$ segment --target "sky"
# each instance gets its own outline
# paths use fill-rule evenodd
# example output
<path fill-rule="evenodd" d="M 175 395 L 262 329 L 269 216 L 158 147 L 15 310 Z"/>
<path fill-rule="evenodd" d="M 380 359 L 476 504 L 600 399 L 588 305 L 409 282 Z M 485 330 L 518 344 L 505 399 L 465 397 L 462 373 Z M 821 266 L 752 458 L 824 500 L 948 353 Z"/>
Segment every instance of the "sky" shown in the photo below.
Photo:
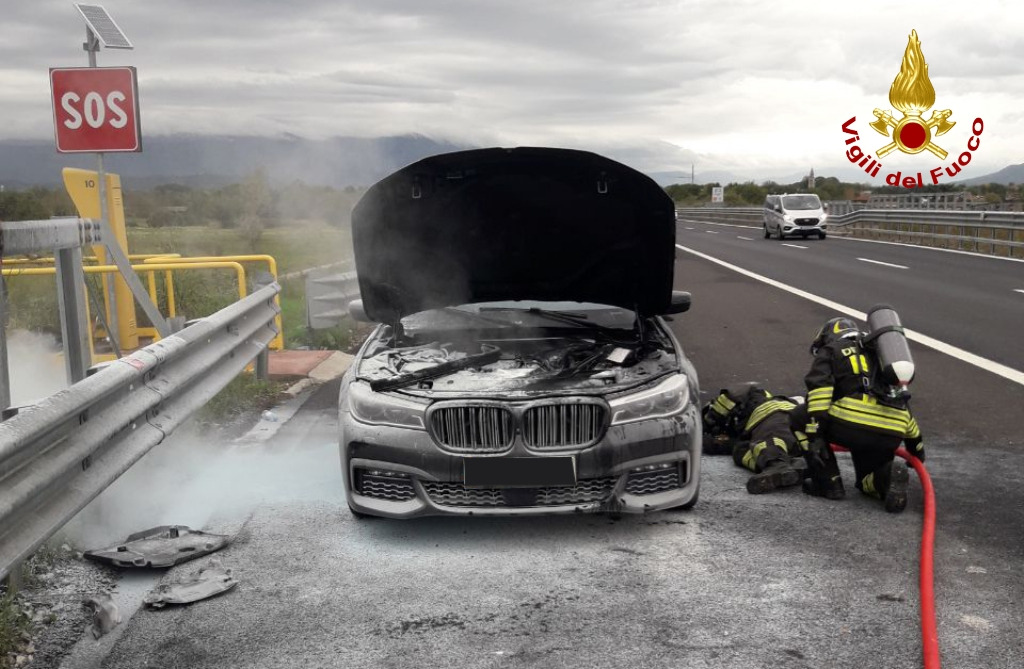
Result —
<path fill-rule="evenodd" d="M 171 133 L 374 137 L 414 133 L 481 146 L 547 145 L 591 149 L 648 172 L 676 172 L 686 182 L 692 166 L 698 175 L 719 172 L 757 181 L 803 174 L 858 176 L 879 184 L 890 169 L 914 173 L 949 164 L 967 150 L 974 118 L 983 118 L 983 131 L 960 176 L 978 176 L 1024 160 L 1024 12 L 1012 3 L 993 0 L 920 3 L 749 2 L 745 1 L 571 0 L 106 0 L 104 5 L 136 47 L 133 51 L 103 50 L 97 55 L 100 66 L 135 65 L 138 69 L 143 137 Z M 0 17 L 0 139 L 53 137 L 53 124 L 47 68 L 86 65 L 83 20 L 69 0 L 5 0 Z M 916 155 L 889 154 L 874 180 L 847 159 L 843 124 L 854 117 L 863 154 L 872 153 L 891 141 L 868 127 L 874 108 L 892 109 L 888 96 L 912 28 L 918 32 L 936 96 L 934 109 L 951 109 L 954 128 L 934 142 L 950 154 L 945 161 L 927 152 Z"/>

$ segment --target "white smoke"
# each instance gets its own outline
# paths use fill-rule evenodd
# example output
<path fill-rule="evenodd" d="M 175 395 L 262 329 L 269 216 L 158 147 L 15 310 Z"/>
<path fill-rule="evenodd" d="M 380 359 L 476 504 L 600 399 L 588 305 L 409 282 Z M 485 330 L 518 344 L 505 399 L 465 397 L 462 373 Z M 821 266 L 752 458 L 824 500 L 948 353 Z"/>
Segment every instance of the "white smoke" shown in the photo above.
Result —
<path fill-rule="evenodd" d="M 187 525 L 193 529 L 230 534 L 236 533 L 257 506 L 295 501 L 327 501 L 342 503 L 342 486 L 337 442 L 275 437 L 262 444 L 247 446 L 221 441 L 215 430 L 204 430 L 187 423 L 156 447 L 105 491 L 64 528 L 63 534 L 81 550 L 102 548 L 124 540 L 129 534 L 162 525 Z"/>
<path fill-rule="evenodd" d="M 9 377 L 12 407 L 23 406 L 45 398 L 67 386 L 65 366 L 60 344 L 52 335 L 24 330 L 12 330 L 7 337 L 7 352 L 9 367 Z"/>

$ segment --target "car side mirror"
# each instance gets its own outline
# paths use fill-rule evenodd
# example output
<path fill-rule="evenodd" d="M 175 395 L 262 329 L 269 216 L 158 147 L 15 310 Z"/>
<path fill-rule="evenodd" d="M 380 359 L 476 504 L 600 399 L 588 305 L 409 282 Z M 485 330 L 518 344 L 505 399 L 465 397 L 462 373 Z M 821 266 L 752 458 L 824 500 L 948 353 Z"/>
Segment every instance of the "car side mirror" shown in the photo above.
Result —
<path fill-rule="evenodd" d="M 371 323 L 376 322 L 369 318 L 364 309 L 362 300 L 360 299 L 349 302 L 348 307 L 348 312 L 351 318 L 356 321 L 359 322 Z"/>
<path fill-rule="evenodd" d="M 783 211 L 782 210 L 781 205 L 775 205 L 774 210 L 774 211 L 779 212 Z"/>
<path fill-rule="evenodd" d="M 681 291 L 672 291 L 670 306 L 664 313 L 667 314 L 674 314 L 683 313 L 689 310 L 692 302 L 691 294 L 689 292 Z"/>

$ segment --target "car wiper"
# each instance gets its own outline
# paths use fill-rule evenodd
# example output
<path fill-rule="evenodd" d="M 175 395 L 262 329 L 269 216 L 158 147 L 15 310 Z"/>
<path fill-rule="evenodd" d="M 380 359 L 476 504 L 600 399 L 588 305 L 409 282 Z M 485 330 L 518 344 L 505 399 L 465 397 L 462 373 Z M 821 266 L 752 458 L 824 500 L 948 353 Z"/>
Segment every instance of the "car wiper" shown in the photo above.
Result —
<path fill-rule="evenodd" d="M 418 382 L 435 378 L 459 371 L 470 367 L 487 365 L 497 361 L 500 357 L 501 351 L 497 346 L 481 345 L 481 353 L 441 363 L 431 367 L 399 375 L 391 378 L 370 380 L 369 384 L 372 391 L 384 391 L 398 389 Z M 491 350 L 482 350 L 486 348 Z"/>
<path fill-rule="evenodd" d="M 473 320 L 507 327 L 510 325 L 507 321 L 488 317 L 478 312 L 467 311 L 453 307 L 443 307 L 438 310 L 445 313 L 454 314 L 463 317 L 467 317 Z"/>

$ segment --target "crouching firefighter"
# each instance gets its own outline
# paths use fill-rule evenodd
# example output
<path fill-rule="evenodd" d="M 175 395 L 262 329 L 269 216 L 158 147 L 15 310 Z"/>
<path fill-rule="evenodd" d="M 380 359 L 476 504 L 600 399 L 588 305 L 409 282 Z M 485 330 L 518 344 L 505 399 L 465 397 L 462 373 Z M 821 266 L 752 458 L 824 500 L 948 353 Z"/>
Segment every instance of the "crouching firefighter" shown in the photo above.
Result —
<path fill-rule="evenodd" d="M 763 494 L 779 488 L 797 485 L 802 481 L 806 465 L 801 457 L 797 441 L 791 429 L 790 413 L 798 406 L 788 398 L 773 395 L 757 385 L 740 390 L 722 390 L 718 397 L 705 408 L 704 420 L 707 431 L 714 435 L 727 435 L 734 463 L 755 473 L 748 478 L 746 488 L 750 494 Z M 727 443 L 719 437 L 718 444 Z"/>
<path fill-rule="evenodd" d="M 869 333 L 863 335 L 855 321 L 842 317 L 832 318 L 822 326 L 810 347 L 814 360 L 805 380 L 807 395 L 806 441 L 801 439 L 810 478 L 805 484 L 805 492 L 831 499 L 843 498 L 845 491 L 837 462 L 829 443 L 840 445 L 850 451 L 855 470 L 856 486 L 863 494 L 883 500 L 887 512 L 901 512 L 906 506 L 909 475 L 906 463 L 894 456 L 902 441 L 911 453 L 924 460 L 923 442 L 919 428 L 909 409 L 908 386 L 913 377 L 913 361 L 897 315 L 889 306 L 878 305 L 868 313 Z"/>

